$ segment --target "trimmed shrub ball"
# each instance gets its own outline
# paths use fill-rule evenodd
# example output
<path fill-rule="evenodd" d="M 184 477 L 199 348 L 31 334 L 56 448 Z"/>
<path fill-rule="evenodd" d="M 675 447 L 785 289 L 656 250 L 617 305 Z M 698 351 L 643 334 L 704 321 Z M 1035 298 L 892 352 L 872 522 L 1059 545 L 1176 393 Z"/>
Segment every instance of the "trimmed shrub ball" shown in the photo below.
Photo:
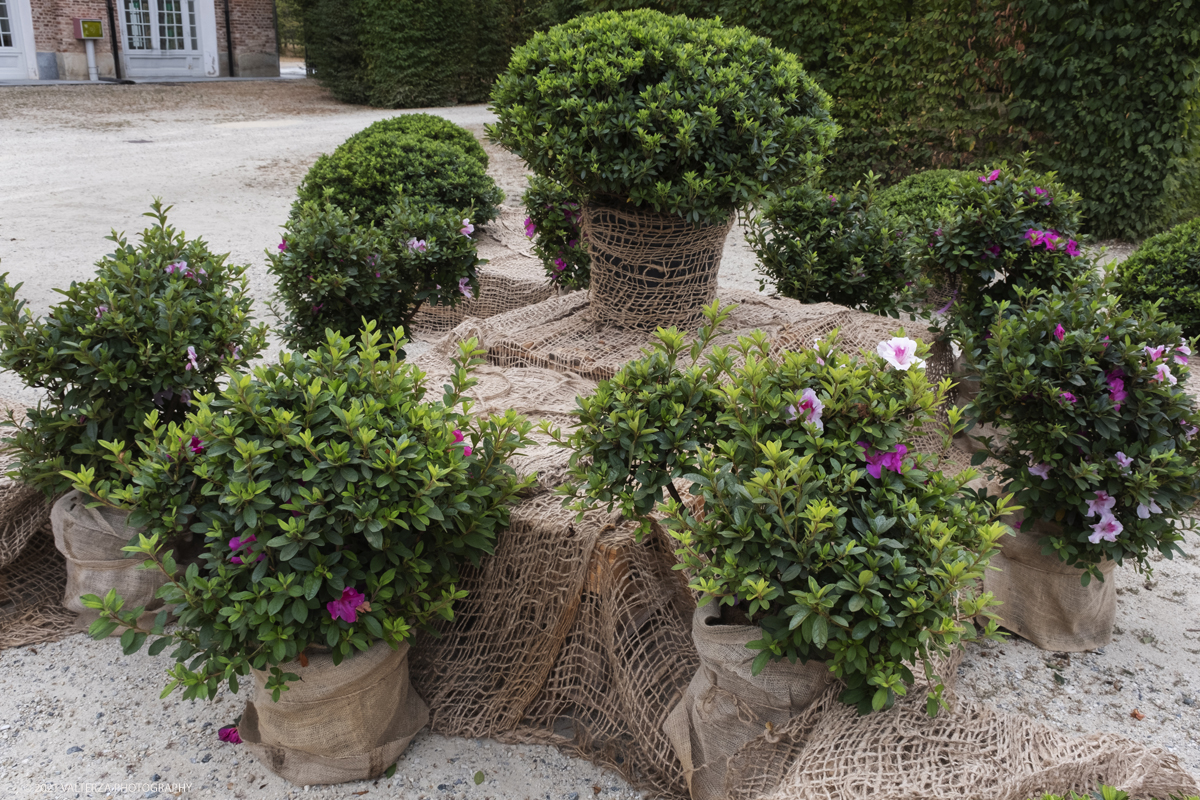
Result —
<path fill-rule="evenodd" d="M 470 131 L 439 116 L 423 113 L 410 113 L 395 116 L 375 122 L 348 138 L 342 146 L 381 135 L 390 136 L 410 136 L 457 145 L 467 154 L 475 158 L 486 169 L 488 165 L 488 156 L 481 144 Z"/>
<path fill-rule="evenodd" d="M 875 199 L 877 205 L 902 220 L 906 226 L 912 227 L 928 220 L 938 220 L 945 216 L 953 216 L 953 212 L 946 214 L 939 212 L 939 207 L 946 204 L 958 182 L 964 179 L 974 179 L 977 173 L 960 170 L 942 169 L 926 171 L 910 175 L 894 185 L 879 191 Z"/>
<path fill-rule="evenodd" d="M 1160 308 L 1170 320 L 1179 324 L 1188 338 L 1200 335 L 1200 217 L 1144 241 L 1132 256 L 1118 266 L 1119 284 L 1124 303 L 1128 305 L 1161 300 Z"/>

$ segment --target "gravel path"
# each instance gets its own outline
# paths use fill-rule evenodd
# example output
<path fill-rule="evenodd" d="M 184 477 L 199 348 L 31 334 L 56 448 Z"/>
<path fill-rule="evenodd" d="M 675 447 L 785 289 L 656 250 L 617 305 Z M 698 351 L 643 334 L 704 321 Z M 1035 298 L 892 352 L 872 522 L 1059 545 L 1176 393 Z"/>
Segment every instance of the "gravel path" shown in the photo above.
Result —
<path fill-rule="evenodd" d="M 173 223 L 250 267 L 251 288 L 263 316 L 271 288 L 262 251 L 276 244 L 296 185 L 314 159 L 372 121 L 394 113 L 339 104 L 307 80 L 284 82 L 135 86 L 7 87 L 0 94 L 0 271 L 9 271 L 36 313 L 43 313 L 54 300 L 53 288 L 90 275 L 92 262 L 108 251 L 108 230 L 140 231 L 152 195 L 174 204 Z M 225 693 L 209 704 L 158 698 L 167 661 L 141 655 L 122 657 L 116 641 L 94 642 L 79 634 L 61 642 L 0 652 L 0 798 L 117 797 L 248 798 L 395 796 L 569 800 L 636 796 L 621 778 L 546 748 L 419 734 L 391 780 L 303 790 L 274 777 L 241 748 L 217 741 L 216 731 L 240 714 L 241 698 Z M 1185 559 L 1159 563 L 1150 583 L 1128 569 L 1119 570 L 1118 637 L 1102 651 L 1065 657 L 1043 652 L 1020 640 L 971 648 L 960 669 L 960 692 L 1010 711 L 1048 720 L 1066 732 L 1118 734 L 1171 749 L 1194 774 L 1200 774 L 1200 539 L 1189 533 Z M 752 257 L 741 236 L 730 237 L 720 277 L 721 285 L 757 289 Z M 515 204 L 523 187 L 524 164 L 488 144 L 494 175 Z M 479 133 L 491 117 L 482 105 L 435 111 Z M 0 396 L 37 400 L 9 375 L 2 375 Z"/>

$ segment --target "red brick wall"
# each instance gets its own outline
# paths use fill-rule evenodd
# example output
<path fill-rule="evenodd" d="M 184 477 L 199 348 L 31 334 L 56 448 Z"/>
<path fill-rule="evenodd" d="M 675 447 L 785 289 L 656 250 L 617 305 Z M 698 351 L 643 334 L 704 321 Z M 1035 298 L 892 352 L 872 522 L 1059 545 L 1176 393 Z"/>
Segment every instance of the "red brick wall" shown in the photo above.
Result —
<path fill-rule="evenodd" d="M 231 23 L 233 31 L 233 46 L 235 54 L 250 53 L 261 53 L 272 54 L 276 53 L 273 0 L 228 0 Z M 225 18 L 225 0 L 213 0 L 216 19 L 219 51 L 224 53 L 226 49 Z"/>
<path fill-rule="evenodd" d="M 72 19 L 76 17 L 102 19 L 104 38 L 96 41 L 96 53 L 111 53 L 111 42 L 107 10 L 104 0 L 32 0 L 31 4 L 36 50 L 42 52 L 84 53 L 84 42 L 75 39 Z M 114 13 L 120 13 L 120 0 L 114 0 Z"/>

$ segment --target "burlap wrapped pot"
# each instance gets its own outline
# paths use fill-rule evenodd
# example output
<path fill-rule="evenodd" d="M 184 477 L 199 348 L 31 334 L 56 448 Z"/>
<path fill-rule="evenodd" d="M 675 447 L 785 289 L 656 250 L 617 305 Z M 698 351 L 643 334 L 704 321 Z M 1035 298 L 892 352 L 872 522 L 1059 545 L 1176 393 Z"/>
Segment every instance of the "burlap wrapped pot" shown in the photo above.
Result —
<path fill-rule="evenodd" d="M 102 597 L 112 588 L 124 599 L 123 608 L 130 610 L 143 605 L 149 614 L 163 607 L 163 602 L 155 597 L 156 592 L 167 580 L 162 571 L 140 569 L 144 559 L 127 557 L 122 550 L 142 529 L 128 527 L 127 520 L 130 512 L 106 507 L 88 508 L 88 497 L 74 490 L 57 499 L 51 510 L 51 522 L 56 548 L 66 558 L 67 578 L 62 606 L 79 614 L 78 623 L 85 626 L 98 617 L 98 612 L 85 608 L 80 600 L 81 595 L 92 594 Z"/>
<path fill-rule="evenodd" d="M 1087 587 L 1081 585 L 1082 569 L 1068 566 L 1054 554 L 1042 555 L 1041 537 L 1062 532 L 1054 523 L 1038 520 L 1021 530 L 1019 517 L 1006 517 L 1003 521 L 1013 527 L 1016 535 L 1003 537 L 1001 552 L 993 557 L 984 578 L 984 589 L 993 593 L 1003 604 L 997 610 L 1002 627 L 1030 641 L 1043 650 L 1073 652 L 1082 652 L 1106 645 L 1111 641 L 1116 609 L 1115 561 L 1107 560 L 1098 566 L 1105 580 L 1092 579 Z"/>
<path fill-rule="evenodd" d="M 297 785 L 320 785 L 379 778 L 398 759 L 418 731 L 428 723 L 428 706 L 410 685 L 407 642 L 395 650 L 382 641 L 335 666 L 329 653 L 308 653 L 308 667 L 294 661 L 279 665 L 282 671 L 300 676 L 275 702 L 265 687 L 270 672 L 254 670 L 254 700 L 248 701 L 237 729 L 243 742 L 272 772 Z"/>
<path fill-rule="evenodd" d="M 592 201 L 582 204 L 582 230 L 588 244 L 591 267 L 589 298 L 592 312 L 607 325 L 652 331 L 660 327 L 692 328 L 701 320 L 701 308 L 716 297 L 717 277 L 725 241 L 734 220 L 732 213 L 725 223 L 714 225 L 694 225 L 677 216 L 624 206 L 614 207 Z"/>
<path fill-rule="evenodd" d="M 751 675 L 751 664 L 758 652 L 747 649 L 745 643 L 761 638 L 761 630 L 752 626 L 721 625 L 718 605 L 712 601 L 694 612 L 692 631 L 701 664 L 680 701 L 662 726 L 683 768 L 692 800 L 719 800 L 727 796 L 726 777 L 728 761 L 744 745 L 767 730 L 768 723 L 772 728 L 782 728 L 791 718 L 805 710 L 832 682 L 832 675 L 822 661 L 793 664 L 787 661 L 772 661 L 757 675 Z"/>

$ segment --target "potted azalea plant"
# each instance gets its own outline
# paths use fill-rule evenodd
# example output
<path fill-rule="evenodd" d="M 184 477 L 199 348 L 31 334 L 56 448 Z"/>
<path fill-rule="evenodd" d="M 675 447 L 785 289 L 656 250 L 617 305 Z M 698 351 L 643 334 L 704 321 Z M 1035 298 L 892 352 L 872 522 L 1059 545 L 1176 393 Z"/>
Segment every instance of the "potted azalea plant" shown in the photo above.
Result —
<path fill-rule="evenodd" d="M 709 321 L 689 348 L 678 330 L 661 331 L 652 352 L 579 401 L 579 426 L 559 442 L 574 449 L 567 493 L 581 509 L 602 503 L 644 519 L 656 505 L 664 512 L 692 587 L 701 597 L 692 628 L 703 666 L 664 726 L 685 768 L 693 798 L 722 797 L 727 759 L 767 724 L 780 725 L 814 699 L 835 677 L 843 682 L 840 698 L 865 713 L 887 706 L 915 680 L 909 666 L 921 663 L 932 677 L 934 659 L 977 635 L 971 617 L 981 617 L 986 635 L 994 635 L 990 596 L 971 591 L 1005 530 L 996 517 L 1008 509 L 962 492 L 973 471 L 951 476 L 940 471 L 935 457 L 913 451 L 916 437 L 944 401 L 950 382 L 930 386 L 922 365 L 928 348 L 902 336 L 879 343 L 878 353 L 860 357 L 838 351 L 836 333 L 814 350 L 772 356 L 769 341 L 760 332 L 702 357 L 724 316 L 715 306 L 705 310 Z M 928 711 L 938 708 L 942 684 L 935 678 Z M 951 432 L 961 424 L 959 411 L 950 409 Z M 685 500 L 678 483 L 690 483 L 691 500 Z"/>
<path fill-rule="evenodd" d="M 135 244 L 113 231 L 114 252 L 98 261 L 95 277 L 61 291 L 63 298 L 44 319 L 34 319 L 5 275 L 0 277 L 0 365 L 17 373 L 27 385 L 45 392 L 45 401 L 27 411 L 24 423 L 9 419 L 10 434 L 4 441 L 18 456 L 11 476 L 37 487 L 56 501 L 51 512 L 56 544 L 67 560 L 65 607 L 89 616 L 78 597 L 118 587 L 135 604 L 153 608 L 161 576 L 135 570 L 138 562 L 125 559 L 122 550 L 149 521 L 149 514 L 91 506 L 63 473 L 90 470 L 98 479 L 120 484 L 129 476 L 110 460 L 102 441 L 116 439 L 133 443 L 142 437 L 148 417 L 156 425 L 182 421 L 200 394 L 215 391 L 227 368 L 241 367 L 265 346 L 266 326 L 251 324 L 246 267 L 227 263 L 227 256 L 213 254 L 201 239 L 188 239 L 166 221 L 169 209 L 156 199 L 147 215 L 154 221 Z M 163 534 L 173 538 L 189 534 L 182 526 Z"/>
<path fill-rule="evenodd" d="M 830 99 L 803 70 L 797 58 L 742 28 L 726 28 L 717 19 L 691 19 L 644 9 L 582 16 L 535 35 L 514 51 L 507 71 L 497 79 L 491 99 L 498 121 L 487 129 L 491 138 L 523 159 L 535 173 L 582 203 L 582 234 L 590 261 L 590 303 L 597 315 L 615 325 L 653 330 L 658 326 L 699 323 L 701 306 L 713 299 L 723 245 L 737 209 L 746 209 L 774 186 L 801 181 L 815 173 L 837 129 L 829 114 Z"/>
<path fill-rule="evenodd" d="M 422 372 L 403 362 L 399 328 L 384 345 L 374 324 L 367 321 L 357 345 L 330 330 L 326 344 L 304 355 L 288 354 L 248 375 L 232 373 L 223 392 L 196 398 L 197 406 L 183 425 L 158 426 L 142 439 L 143 456 L 134 460 L 120 443 L 108 443 L 112 462 L 128 470 L 130 479 L 118 485 L 99 482 L 89 469 L 69 475 L 79 490 L 104 502 L 160 510 L 181 482 L 197 481 L 202 500 L 190 509 L 192 530 L 205 536 L 205 553 L 183 570 L 154 523 L 131 550 L 168 581 L 158 595 L 178 610 L 178 628 L 142 625 L 117 592 L 84 598 L 101 616 L 91 630 L 98 637 L 123 627 L 122 643 L 128 654 L 149 641 L 152 655 L 174 646 L 167 693 L 181 687 L 186 698 L 210 698 L 223 683 L 236 692 L 239 677 L 252 672 L 256 690 L 238 724 L 238 733 L 277 773 L 299 785 L 376 778 L 396 759 L 427 718 L 427 708 L 409 685 L 407 649 L 415 630 L 437 617 L 452 618 L 460 566 L 491 553 L 517 492 L 526 485 L 505 462 L 527 439 L 530 423 L 513 412 L 487 418 L 472 417 L 464 396 L 480 354 L 473 341 L 462 344 L 445 397 L 427 401 Z"/>
<path fill-rule="evenodd" d="M 1200 486 L 1199 415 L 1182 385 L 1189 372 L 1191 348 L 1176 324 L 1166 321 L 1156 306 L 1121 309 L 1111 277 L 1098 286 L 1081 277 L 1062 290 L 1017 290 L 1018 302 L 992 303 L 990 337 L 976 340 L 972 358 L 980 389 L 966 413 L 976 421 L 1005 426 L 1007 438 L 978 437 L 985 448 L 974 459 L 995 458 L 1003 465 L 999 475 L 1025 511 L 1011 521 L 1018 535 L 1007 540 L 984 584 L 1004 603 L 999 612 L 1003 626 L 1050 650 L 1081 651 L 1101 646 L 1111 639 L 1116 603 L 1113 570 L 1129 561 L 1138 571 L 1150 571 L 1149 555 L 1173 556 L 1183 535 L 1178 524 L 1194 503 Z"/>

